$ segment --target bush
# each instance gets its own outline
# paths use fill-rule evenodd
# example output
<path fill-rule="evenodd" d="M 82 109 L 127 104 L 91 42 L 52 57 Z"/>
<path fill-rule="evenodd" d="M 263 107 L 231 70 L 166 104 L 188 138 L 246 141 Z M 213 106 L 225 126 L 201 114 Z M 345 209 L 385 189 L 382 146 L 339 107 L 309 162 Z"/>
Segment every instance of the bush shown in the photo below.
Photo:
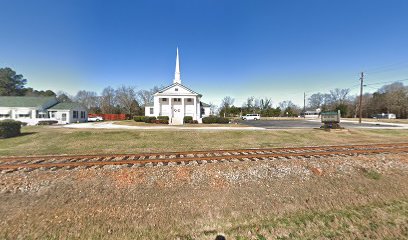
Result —
<path fill-rule="evenodd" d="M 165 120 L 169 121 L 169 117 L 167 116 L 158 116 L 157 119 L 160 120 Z"/>
<path fill-rule="evenodd" d="M 229 123 L 229 119 L 227 118 L 220 117 L 214 116 L 210 116 L 208 117 L 204 117 L 203 119 L 203 123 L 208 124 L 216 123 L 225 124 Z"/>
<path fill-rule="evenodd" d="M 190 121 L 193 121 L 193 117 L 191 116 L 185 116 L 183 120 L 185 124 L 186 123 L 190 123 Z"/>
<path fill-rule="evenodd" d="M 134 116 L 133 120 L 134 118 L 134 121 L 139 122 L 145 122 L 146 118 L 149 118 L 146 116 Z"/>
<path fill-rule="evenodd" d="M 155 123 L 156 121 L 156 117 L 146 117 L 144 121 L 146 123 Z"/>
<path fill-rule="evenodd" d="M 227 118 L 220 117 L 217 119 L 217 123 L 226 124 L 228 124 L 230 120 Z"/>
<path fill-rule="evenodd" d="M 198 121 L 196 120 L 190 120 L 186 123 L 193 124 L 198 124 Z"/>
<path fill-rule="evenodd" d="M 0 138 L 7 138 L 17 136 L 21 134 L 21 122 L 12 120 L 2 120 L 4 121 L 0 121 Z"/>
<path fill-rule="evenodd" d="M 55 120 L 43 120 L 41 121 L 40 121 L 36 124 L 39 125 L 49 125 L 56 124 L 59 122 Z"/>
<path fill-rule="evenodd" d="M 155 123 L 158 124 L 168 124 L 169 122 L 169 120 L 163 119 L 159 119 L 155 120 Z"/>

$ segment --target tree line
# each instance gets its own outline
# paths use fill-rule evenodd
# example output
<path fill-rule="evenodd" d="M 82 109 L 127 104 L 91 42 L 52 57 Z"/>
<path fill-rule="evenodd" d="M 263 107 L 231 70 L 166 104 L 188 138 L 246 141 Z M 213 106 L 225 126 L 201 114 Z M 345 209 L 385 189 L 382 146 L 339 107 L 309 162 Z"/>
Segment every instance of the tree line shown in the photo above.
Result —
<path fill-rule="evenodd" d="M 60 102 L 77 102 L 83 105 L 88 109 L 90 113 L 122 113 L 132 115 L 144 115 L 144 105 L 153 102 L 153 96 L 160 88 L 156 86 L 148 90 L 137 90 L 137 88 L 132 86 L 121 86 L 115 89 L 109 86 L 107 87 L 99 94 L 93 91 L 80 90 L 73 96 L 60 91 L 57 94 L 50 90 L 36 90 L 32 88 L 24 87 L 27 83 L 27 79 L 10 68 L 0 68 L 0 96 L 56 96 Z M 361 109 L 362 107 L 362 117 L 369 118 L 382 113 L 392 113 L 396 114 L 397 118 L 408 118 L 408 86 L 404 86 L 402 82 L 396 82 L 383 86 L 373 93 L 364 93 Z M 300 115 L 303 110 L 303 106 L 296 105 L 290 100 L 282 101 L 273 107 L 271 98 L 257 98 L 253 96 L 248 98 L 242 106 L 234 106 L 234 98 L 227 96 L 222 99 L 220 107 L 218 108 L 210 102 L 211 112 L 216 112 L 221 116 L 231 117 L 234 116 L 239 116 L 251 113 L 258 113 L 266 117 L 275 117 L 282 116 L 295 117 Z M 319 108 L 322 111 L 335 111 L 340 110 L 343 117 L 358 117 L 359 109 L 359 96 L 355 95 L 350 95 L 350 89 L 341 89 L 337 88 L 325 93 L 318 92 L 310 95 L 307 102 L 306 110 L 315 110 Z"/>
<path fill-rule="evenodd" d="M 373 93 L 364 93 L 362 101 L 362 118 L 370 118 L 374 117 L 378 114 L 385 113 L 392 113 L 396 114 L 397 118 L 408 118 L 408 86 L 404 86 L 402 82 L 397 82 L 383 86 Z M 271 98 L 261 98 L 251 97 L 247 98 L 246 102 L 239 107 L 234 105 L 234 98 L 227 96 L 222 99 L 221 104 L 218 111 L 221 116 L 231 117 L 254 113 L 267 117 L 275 117 L 284 116 L 293 117 L 300 116 L 303 111 L 303 106 L 296 105 L 292 101 L 288 100 L 278 103 L 276 107 L 273 107 Z M 350 89 L 341 89 L 337 88 L 325 93 L 318 92 L 311 94 L 306 103 L 305 110 L 312 111 L 319 109 L 322 111 L 335 111 L 340 110 L 342 117 L 359 117 L 359 95 L 350 95 Z"/>
<path fill-rule="evenodd" d="M 144 115 L 144 105 L 153 101 L 153 96 L 160 88 L 156 86 L 149 90 L 137 90 L 137 88 L 133 86 L 124 86 L 124 85 L 115 89 L 109 86 L 103 89 L 100 95 L 93 91 L 79 90 L 75 96 L 70 96 L 66 93 L 60 91 L 57 97 L 61 102 L 68 101 L 77 102 L 86 107 L 90 113 L 94 113 L 99 114 L 99 113 L 116 114 L 140 115 Z"/>
<path fill-rule="evenodd" d="M 153 101 L 153 95 L 160 89 L 156 86 L 149 90 L 137 90 L 136 87 L 130 86 L 121 86 L 115 89 L 109 86 L 104 89 L 103 90 L 100 95 L 93 91 L 80 90 L 76 94 L 72 96 L 67 93 L 60 91 L 56 93 L 51 90 L 36 90 L 32 88 L 26 87 L 27 81 L 21 74 L 17 74 L 13 69 L 5 67 L 7 68 L 0 68 L 0 96 L 54 96 L 61 102 L 76 102 L 86 107 L 89 111 L 89 113 L 104 113 L 138 115 L 144 115 L 144 105 Z"/>

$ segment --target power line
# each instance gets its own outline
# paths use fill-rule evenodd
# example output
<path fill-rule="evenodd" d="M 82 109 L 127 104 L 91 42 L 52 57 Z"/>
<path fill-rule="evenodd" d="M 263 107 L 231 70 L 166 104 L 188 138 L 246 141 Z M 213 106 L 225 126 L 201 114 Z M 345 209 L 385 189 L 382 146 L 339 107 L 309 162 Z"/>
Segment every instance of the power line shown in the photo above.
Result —
<path fill-rule="evenodd" d="M 408 77 L 407 79 L 396 80 L 390 81 L 378 82 L 367 84 L 365 85 L 368 86 L 383 84 L 390 83 L 399 82 L 408 81 Z"/>
<path fill-rule="evenodd" d="M 387 71 L 391 69 L 391 70 L 394 69 L 402 68 L 403 66 L 408 65 L 408 62 L 406 61 L 402 61 L 404 62 L 400 62 L 391 64 L 384 65 L 377 67 L 372 68 L 370 69 L 366 69 L 365 74 L 370 73 L 368 74 L 378 73 L 383 71 Z"/>

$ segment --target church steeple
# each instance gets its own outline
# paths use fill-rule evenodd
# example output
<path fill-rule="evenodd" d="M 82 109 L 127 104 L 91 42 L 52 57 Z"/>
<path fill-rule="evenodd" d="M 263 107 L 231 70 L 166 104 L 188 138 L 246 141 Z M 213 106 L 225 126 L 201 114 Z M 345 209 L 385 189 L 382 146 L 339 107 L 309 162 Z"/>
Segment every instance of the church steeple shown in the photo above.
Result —
<path fill-rule="evenodd" d="M 175 72 L 175 76 L 173 82 L 173 83 L 177 83 L 181 84 L 180 73 L 180 68 L 179 55 L 178 48 L 177 46 L 176 57 L 176 61 Z"/>

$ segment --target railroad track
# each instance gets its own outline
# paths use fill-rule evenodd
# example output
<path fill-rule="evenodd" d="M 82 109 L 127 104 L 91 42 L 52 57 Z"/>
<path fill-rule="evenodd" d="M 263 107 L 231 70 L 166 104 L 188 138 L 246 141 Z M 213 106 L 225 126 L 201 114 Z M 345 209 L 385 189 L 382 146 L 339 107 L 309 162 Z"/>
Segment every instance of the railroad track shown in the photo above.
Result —
<path fill-rule="evenodd" d="M 37 168 L 54 170 L 59 169 L 72 169 L 78 167 L 100 167 L 108 165 L 140 166 L 157 165 L 172 165 L 184 164 L 193 162 L 200 163 L 227 161 L 251 161 L 277 159 L 310 158 L 310 157 L 341 156 L 368 154 L 391 153 L 408 153 L 408 143 L 398 143 L 394 144 L 356 145 L 327 146 L 311 147 L 281 148 L 255 149 L 221 150 L 176 152 L 160 153 L 124 154 L 86 155 L 59 155 L 37 156 L 26 156 L 0 157 L 0 170 L 3 172 L 10 172 L 18 170 L 24 170 L 29 171 Z"/>

